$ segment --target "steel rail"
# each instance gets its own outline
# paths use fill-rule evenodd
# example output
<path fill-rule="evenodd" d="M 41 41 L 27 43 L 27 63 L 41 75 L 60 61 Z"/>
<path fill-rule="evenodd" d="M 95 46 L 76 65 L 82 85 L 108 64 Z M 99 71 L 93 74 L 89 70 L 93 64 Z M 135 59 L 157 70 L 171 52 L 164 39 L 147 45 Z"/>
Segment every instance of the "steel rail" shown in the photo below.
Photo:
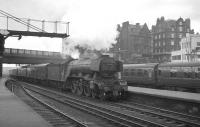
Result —
<path fill-rule="evenodd" d="M 36 100 L 43 105 L 52 110 L 56 113 L 62 116 L 67 119 L 69 119 L 79 126 L 80 127 L 89 127 L 87 125 L 70 116 L 63 112 L 48 104 L 44 102 L 38 98 L 34 96 L 34 95 L 30 93 L 31 92 L 26 89 L 28 88 L 22 87 L 27 94 L 31 97 Z"/>
<path fill-rule="evenodd" d="M 64 97 L 63 101 L 55 99 L 55 97 L 51 97 L 51 98 L 66 104 L 67 103 L 69 105 L 76 106 L 77 108 L 83 107 L 83 109 L 81 110 L 89 109 L 90 114 L 92 109 L 94 111 L 98 111 L 98 113 L 102 115 L 102 114 L 106 115 L 105 114 L 115 120 L 114 122 L 117 122 L 117 124 L 122 124 L 122 122 L 126 123 L 121 126 L 126 126 L 128 124 L 129 124 L 128 126 L 151 126 L 155 127 L 157 126 L 161 127 L 165 127 L 167 126 L 157 123 L 144 119 L 139 118 L 134 116 L 132 116 L 118 112 L 114 111 L 115 110 L 108 109 L 92 104 L 87 103 L 77 99 L 65 96 L 66 95 L 60 95 L 56 92 L 55 91 L 50 91 L 43 88 L 39 88 L 39 89 L 44 90 L 47 92 L 39 92 L 35 90 L 38 94 L 41 94 L 45 96 L 49 97 L 49 95 L 44 95 L 48 92 L 52 92 L 50 94 L 53 92 L 53 95 L 57 94 L 60 97 L 56 97 L 59 98 Z M 138 122 L 136 123 L 132 122 L 135 121 L 134 120 Z M 92 114 L 96 114 L 97 115 L 96 113 L 92 113 Z M 66 102 L 67 100 L 68 102 L 68 103 Z M 36 86 L 31 86 L 34 87 Z M 46 93 L 44 94 L 42 93 Z M 30 90 L 30 87 L 29 88 Z M 77 106 L 78 104 L 78 107 Z M 109 112 L 111 113 L 108 113 Z"/>

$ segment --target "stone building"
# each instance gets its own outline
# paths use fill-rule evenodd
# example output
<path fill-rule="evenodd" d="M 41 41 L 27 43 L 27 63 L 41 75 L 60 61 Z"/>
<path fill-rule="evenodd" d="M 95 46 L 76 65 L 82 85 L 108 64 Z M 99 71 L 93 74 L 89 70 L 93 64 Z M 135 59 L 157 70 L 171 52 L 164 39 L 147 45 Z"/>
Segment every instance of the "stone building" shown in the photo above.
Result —
<path fill-rule="evenodd" d="M 152 26 L 153 52 L 153 56 L 157 63 L 158 62 L 163 62 L 170 61 L 171 59 L 171 52 L 176 50 L 180 50 L 180 42 L 181 38 L 186 36 L 186 33 L 194 33 L 194 32 L 190 27 L 190 19 L 186 18 L 188 19 L 179 18 L 178 20 L 165 20 L 164 17 L 160 17 L 162 18 L 158 18 L 156 23 L 157 24 Z"/>
<path fill-rule="evenodd" d="M 122 26 L 118 25 L 117 31 L 119 31 L 119 36 L 116 38 L 117 42 L 114 46 L 113 50 L 114 50 L 119 53 L 120 53 L 121 57 L 122 60 L 126 63 L 134 63 L 143 62 L 147 60 L 151 55 L 151 33 L 146 23 L 144 25 L 140 25 L 139 23 L 134 24 L 136 25 L 131 24 L 130 25 L 128 21 L 122 24 Z"/>
<path fill-rule="evenodd" d="M 200 35 L 198 34 L 186 34 L 186 37 L 183 37 L 180 42 L 181 48 L 180 50 L 174 51 L 172 52 L 171 61 L 172 62 L 185 62 L 200 61 Z"/>

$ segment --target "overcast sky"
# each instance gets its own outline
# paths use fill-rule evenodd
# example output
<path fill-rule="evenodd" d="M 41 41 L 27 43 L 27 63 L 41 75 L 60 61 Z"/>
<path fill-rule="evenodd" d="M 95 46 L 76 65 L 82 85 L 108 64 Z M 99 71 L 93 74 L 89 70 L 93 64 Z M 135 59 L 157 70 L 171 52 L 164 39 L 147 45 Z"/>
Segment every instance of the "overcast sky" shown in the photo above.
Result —
<path fill-rule="evenodd" d="M 191 19 L 191 26 L 196 32 L 200 32 L 200 13 L 199 9 L 200 5 L 200 0 L 0 0 L 0 9 L 18 17 L 26 18 L 52 20 L 61 20 L 70 22 L 70 38 L 73 43 L 87 43 L 93 46 L 98 49 L 103 48 L 109 47 L 110 44 L 116 42 L 112 39 L 116 36 L 116 25 L 121 23 L 125 21 L 129 21 L 134 24 L 138 22 L 141 24 L 147 23 L 149 28 L 156 23 L 156 18 L 163 16 L 167 19 L 178 19 L 179 17 Z M 31 49 L 40 50 L 57 51 L 61 51 L 61 39 L 33 38 L 29 38 L 24 37 L 19 41 L 15 38 L 7 38 L 5 47 Z M 1 23 L 0 24 L 0 28 L 2 28 Z"/>

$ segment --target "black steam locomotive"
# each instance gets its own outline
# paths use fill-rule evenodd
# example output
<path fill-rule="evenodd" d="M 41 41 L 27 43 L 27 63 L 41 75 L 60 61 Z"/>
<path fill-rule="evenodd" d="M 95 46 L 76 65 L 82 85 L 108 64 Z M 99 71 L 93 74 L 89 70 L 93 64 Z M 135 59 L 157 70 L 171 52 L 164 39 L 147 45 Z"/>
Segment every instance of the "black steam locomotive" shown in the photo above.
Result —
<path fill-rule="evenodd" d="M 123 98 L 127 96 L 127 83 L 119 78 L 119 73 L 123 70 L 123 66 L 121 62 L 114 59 L 106 55 L 102 55 L 95 58 L 83 58 L 76 60 L 71 58 L 61 63 L 42 64 L 38 65 L 32 65 L 23 67 L 16 69 L 10 71 L 10 76 L 16 78 L 20 80 L 32 82 L 36 82 L 40 84 L 47 84 L 53 87 L 64 89 L 70 89 L 74 93 L 80 95 L 91 96 L 94 98 L 99 98 L 103 99 L 110 98 Z"/>
<path fill-rule="evenodd" d="M 124 64 L 123 67 L 124 71 L 123 69 L 122 79 L 126 80 L 128 84 L 129 85 L 140 86 L 153 88 L 166 89 L 176 90 L 183 91 L 200 92 L 200 62 L 182 62 L 180 63 L 163 63 L 157 64 L 159 63 L 139 64 Z"/>

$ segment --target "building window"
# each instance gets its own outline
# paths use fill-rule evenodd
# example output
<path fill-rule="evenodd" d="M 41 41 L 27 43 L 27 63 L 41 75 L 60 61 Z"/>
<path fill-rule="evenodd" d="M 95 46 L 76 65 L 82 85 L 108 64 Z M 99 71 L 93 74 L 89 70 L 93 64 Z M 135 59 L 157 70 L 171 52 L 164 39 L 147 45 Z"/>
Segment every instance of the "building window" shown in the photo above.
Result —
<path fill-rule="evenodd" d="M 157 39 L 157 36 L 155 34 L 155 39 Z"/>
<path fill-rule="evenodd" d="M 200 46 L 200 42 L 197 42 L 197 46 Z"/>
<path fill-rule="evenodd" d="M 171 31 L 174 31 L 174 28 L 172 26 Z"/>
<path fill-rule="evenodd" d="M 179 21 L 179 25 L 182 25 L 184 23 L 180 22 Z"/>
<path fill-rule="evenodd" d="M 174 45 L 174 41 L 172 39 L 171 44 L 172 45 Z"/>
<path fill-rule="evenodd" d="M 159 34 L 159 40 L 161 38 L 161 34 Z"/>
<path fill-rule="evenodd" d="M 181 49 L 184 49 L 185 47 L 185 43 L 182 43 L 181 46 L 182 46 Z"/>
<path fill-rule="evenodd" d="M 165 40 L 163 43 L 163 46 L 165 46 Z"/>
<path fill-rule="evenodd" d="M 163 38 L 165 38 L 165 34 L 163 34 Z"/>
<path fill-rule="evenodd" d="M 171 38 L 174 38 L 174 34 L 171 34 Z"/>
<path fill-rule="evenodd" d="M 190 31 L 188 27 L 187 31 L 189 34 Z"/>
<path fill-rule="evenodd" d="M 183 31 L 183 27 L 180 26 L 179 29 L 180 33 L 181 32 Z"/>
<path fill-rule="evenodd" d="M 157 47 L 157 43 L 155 43 L 155 47 Z"/>
<path fill-rule="evenodd" d="M 181 55 L 175 55 L 177 56 L 172 56 L 172 60 L 181 60 Z"/>
<path fill-rule="evenodd" d="M 131 28 L 131 32 L 134 32 L 134 28 Z"/>
<path fill-rule="evenodd" d="M 186 60 L 186 55 L 183 54 L 182 57 L 183 60 Z"/>
<path fill-rule="evenodd" d="M 182 34 L 179 34 L 179 38 L 182 38 Z"/>

